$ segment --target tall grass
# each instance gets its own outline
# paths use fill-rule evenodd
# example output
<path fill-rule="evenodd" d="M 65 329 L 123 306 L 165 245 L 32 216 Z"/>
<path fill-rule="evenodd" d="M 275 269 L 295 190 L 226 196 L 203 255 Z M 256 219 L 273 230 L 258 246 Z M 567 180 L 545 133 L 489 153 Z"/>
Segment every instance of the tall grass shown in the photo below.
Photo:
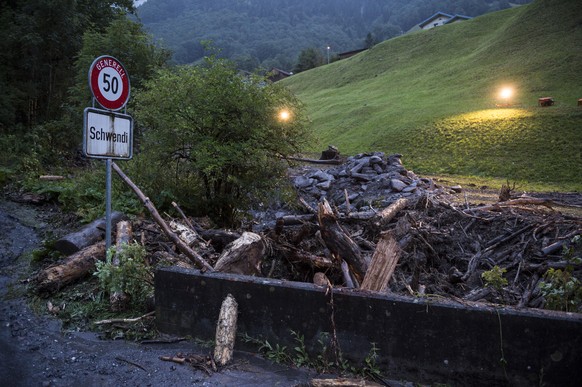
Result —
<path fill-rule="evenodd" d="M 321 140 L 314 148 L 333 143 L 345 154 L 374 150 L 403 154 L 406 165 L 426 174 L 442 173 L 552 183 L 559 189 L 582 190 L 582 108 L 575 105 L 582 96 L 582 3 L 576 0 L 538 0 L 528 5 L 485 15 L 471 20 L 402 36 L 382 43 L 359 55 L 296 75 L 284 81 L 306 104 L 313 128 Z M 510 108 L 497 108 L 497 104 L 506 104 L 498 98 L 499 88 L 507 85 L 515 89 Z M 547 108 L 537 107 L 537 99 L 545 96 L 554 96 L 557 105 Z"/>

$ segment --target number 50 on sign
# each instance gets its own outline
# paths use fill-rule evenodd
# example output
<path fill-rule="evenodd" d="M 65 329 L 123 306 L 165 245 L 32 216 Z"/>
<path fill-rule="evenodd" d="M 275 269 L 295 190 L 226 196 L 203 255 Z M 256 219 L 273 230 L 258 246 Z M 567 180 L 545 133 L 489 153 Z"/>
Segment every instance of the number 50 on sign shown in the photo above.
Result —
<path fill-rule="evenodd" d="M 101 106 L 106 109 L 115 111 L 123 108 L 129 99 L 130 91 L 130 86 L 128 74 L 123 66 L 116 58 L 109 56 L 100 56 L 94 60 L 89 70 L 89 86 L 94 97 Z"/>

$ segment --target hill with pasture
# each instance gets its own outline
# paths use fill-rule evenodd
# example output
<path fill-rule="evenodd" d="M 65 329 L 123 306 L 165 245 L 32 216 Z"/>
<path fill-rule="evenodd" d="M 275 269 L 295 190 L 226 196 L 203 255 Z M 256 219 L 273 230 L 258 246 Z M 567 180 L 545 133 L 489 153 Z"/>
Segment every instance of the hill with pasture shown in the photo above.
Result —
<path fill-rule="evenodd" d="M 425 174 L 449 174 L 488 178 L 493 177 L 515 181 L 555 183 L 559 189 L 582 190 L 582 106 L 576 106 L 582 94 L 582 3 L 576 0 L 537 0 L 530 4 L 481 16 L 471 20 L 417 32 L 388 40 L 356 56 L 298 74 L 283 81 L 305 104 L 311 119 L 313 129 L 321 140 L 316 150 L 334 143 L 345 154 L 373 151 L 402 154 L 406 166 Z M 509 100 L 502 100 L 498 93 L 502 87 L 511 87 L 514 93 Z M 538 107 L 539 97 L 554 97 L 555 105 L 548 107 Z"/>
<path fill-rule="evenodd" d="M 300 51 L 313 47 L 325 55 L 327 46 L 332 57 L 339 53 L 362 48 L 368 37 L 378 42 L 401 34 L 438 11 L 473 16 L 511 7 L 508 0 L 286 0 L 149 0 L 137 8 L 137 15 L 149 32 L 173 51 L 173 60 L 179 64 L 195 63 L 207 53 L 201 41 L 212 41 L 214 46 L 221 50 L 221 55 L 236 61 L 238 67 L 251 72 L 257 68 L 269 69 L 274 66 L 286 70 L 294 70 Z M 514 0 L 510 3 L 526 3 L 532 0 Z"/>

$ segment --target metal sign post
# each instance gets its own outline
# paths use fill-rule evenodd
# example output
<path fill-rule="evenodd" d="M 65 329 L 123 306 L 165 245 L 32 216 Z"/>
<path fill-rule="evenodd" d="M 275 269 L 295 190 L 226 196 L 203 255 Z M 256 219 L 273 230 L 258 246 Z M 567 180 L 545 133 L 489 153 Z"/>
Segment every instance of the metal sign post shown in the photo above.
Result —
<path fill-rule="evenodd" d="M 111 243 L 112 228 L 111 223 L 111 171 L 112 159 L 107 157 L 106 162 L 106 251 L 110 249 Z"/>
<path fill-rule="evenodd" d="M 95 100 L 105 109 L 85 108 L 84 115 L 83 148 L 85 156 L 92 158 L 101 158 L 106 160 L 106 249 L 110 249 L 112 232 L 111 219 L 111 181 L 112 159 L 131 159 L 133 148 L 133 120 L 130 116 L 115 112 L 126 106 L 130 93 L 129 76 L 122 64 L 116 58 L 109 56 L 101 56 L 96 58 L 90 67 L 88 76 L 90 89 L 93 95 L 93 107 Z"/>

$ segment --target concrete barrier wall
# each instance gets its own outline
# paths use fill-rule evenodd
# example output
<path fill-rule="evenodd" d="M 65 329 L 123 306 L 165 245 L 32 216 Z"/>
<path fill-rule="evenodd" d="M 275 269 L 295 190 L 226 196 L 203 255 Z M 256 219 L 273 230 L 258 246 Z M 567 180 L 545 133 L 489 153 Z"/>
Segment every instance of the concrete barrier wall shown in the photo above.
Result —
<path fill-rule="evenodd" d="M 159 331 L 177 335 L 188 335 L 204 340 L 213 340 L 221 304 L 227 294 L 232 293 L 239 305 L 237 349 L 257 350 L 257 346 L 241 339 L 242 334 L 288 347 L 290 354 L 297 343 L 292 331 L 304 337 L 305 343 L 314 356 L 322 353 L 321 343 L 335 330 L 343 357 L 355 363 L 360 362 L 368 356 L 374 342 L 379 354 L 377 362 L 383 374 L 392 379 L 455 385 L 580 386 L 582 382 L 582 315 L 577 314 L 495 307 L 477 303 L 462 304 L 429 299 L 409 298 L 337 288 L 331 293 L 316 285 L 218 273 L 202 274 L 197 271 L 175 268 L 159 270 L 156 276 L 156 318 Z"/>

